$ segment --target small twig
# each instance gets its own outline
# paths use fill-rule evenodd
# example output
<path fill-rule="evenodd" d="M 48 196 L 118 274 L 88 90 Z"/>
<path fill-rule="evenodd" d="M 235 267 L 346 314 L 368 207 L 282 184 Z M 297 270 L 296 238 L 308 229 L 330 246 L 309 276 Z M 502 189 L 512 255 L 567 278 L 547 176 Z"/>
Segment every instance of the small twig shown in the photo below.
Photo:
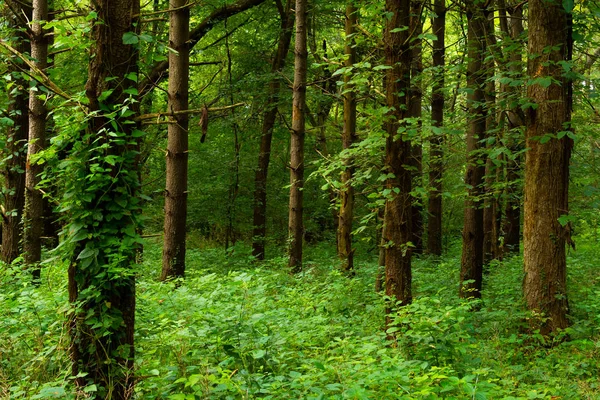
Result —
<path fill-rule="evenodd" d="M 194 114 L 198 113 L 202 113 L 203 107 L 198 109 L 183 110 L 172 112 L 163 112 L 147 114 L 141 115 L 135 118 L 134 117 L 134 121 L 142 121 L 148 119 L 157 119 L 165 116 L 170 117 L 181 115 Z M 209 108 L 208 111 L 213 112 L 227 110 L 247 105 L 247 104 L 242 102 L 226 106 Z"/>

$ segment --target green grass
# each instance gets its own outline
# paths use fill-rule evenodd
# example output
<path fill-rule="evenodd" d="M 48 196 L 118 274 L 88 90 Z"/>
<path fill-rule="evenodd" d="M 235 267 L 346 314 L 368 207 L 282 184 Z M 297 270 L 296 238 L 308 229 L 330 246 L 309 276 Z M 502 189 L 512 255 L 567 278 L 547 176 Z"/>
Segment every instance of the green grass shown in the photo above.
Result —
<path fill-rule="evenodd" d="M 578 244 L 580 249 L 569 256 L 569 289 L 572 325 L 564 335 L 551 341 L 527 330 L 527 316 L 521 301 L 521 257 L 513 257 L 491 265 L 487 273 L 483 301 L 476 306 L 458 300 L 459 248 L 439 260 L 425 257 L 414 261 L 414 303 L 395 316 L 396 343 L 386 342 L 384 328 L 384 298 L 373 290 L 377 269 L 373 262 L 375 255 L 357 259 L 357 278 L 348 280 L 336 270 L 337 260 L 331 248 L 308 248 L 305 272 L 296 277 L 288 275 L 285 257 L 275 258 L 257 267 L 251 260 L 248 249 L 241 246 L 228 258 L 221 249 L 189 250 L 187 278 L 178 286 L 156 282 L 160 266 L 160 243 L 148 243 L 140 269 L 137 290 L 136 351 L 137 399 L 596 399 L 600 399 L 600 272 L 596 266 L 599 253 L 593 241 Z M 18 268 L 4 269 L 0 281 L 0 398 L 74 398 L 67 352 L 69 341 L 64 322 L 67 310 L 66 267 L 50 264 L 44 271 L 42 287 L 33 288 Z"/>

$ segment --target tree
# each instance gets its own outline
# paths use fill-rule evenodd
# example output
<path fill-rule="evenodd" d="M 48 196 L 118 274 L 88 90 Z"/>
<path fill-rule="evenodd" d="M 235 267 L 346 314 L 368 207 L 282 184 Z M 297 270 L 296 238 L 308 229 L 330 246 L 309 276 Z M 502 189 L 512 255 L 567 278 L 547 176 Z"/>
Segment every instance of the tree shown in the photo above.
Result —
<path fill-rule="evenodd" d="M 428 204 L 428 236 L 427 249 L 430 254 L 441 255 L 442 251 L 442 179 L 444 166 L 443 162 L 444 152 L 443 146 L 444 140 L 443 128 L 444 122 L 444 106 L 445 98 L 443 90 L 444 86 L 445 44 L 445 19 L 446 9 L 444 0 L 434 0 L 434 11 L 435 17 L 432 18 L 432 30 L 436 38 L 433 43 L 433 56 L 434 78 L 432 89 L 431 108 L 432 134 L 429 142 L 430 146 L 429 183 L 430 188 Z"/>
<path fill-rule="evenodd" d="M 385 28 L 385 62 L 388 67 L 386 79 L 386 100 L 389 111 L 386 126 L 386 152 L 385 167 L 388 174 L 386 185 L 386 192 L 389 196 L 386 202 L 384 222 L 385 258 L 386 294 L 397 301 L 399 305 L 409 304 L 412 300 L 411 284 L 412 280 L 411 264 L 412 216 L 412 204 L 411 188 L 412 174 L 409 168 L 411 155 L 411 143 L 406 131 L 406 119 L 408 110 L 408 91 L 410 87 L 410 50 L 408 29 L 410 22 L 410 0 L 386 0 L 386 13 L 388 17 Z"/>
<path fill-rule="evenodd" d="M 68 278 L 69 299 L 74 309 L 70 317 L 72 372 L 80 388 L 90 384 L 97 385 L 97 398 L 126 399 L 133 397 L 133 386 L 135 299 L 135 278 L 133 266 L 138 242 L 140 191 L 138 153 L 138 140 L 143 134 L 137 129 L 134 120 L 137 110 L 135 83 L 137 79 L 136 19 L 140 12 L 139 0 L 97 0 L 93 9 L 97 18 L 92 29 L 93 44 L 85 92 L 88 100 L 88 125 L 73 143 L 69 158 L 70 167 L 63 204 L 68 210 L 68 222 L 65 246 L 70 246 Z"/>
<path fill-rule="evenodd" d="M 341 180 L 342 186 L 339 194 L 340 208 L 338 215 L 337 244 L 338 255 L 342 264 L 342 270 L 349 274 L 353 273 L 354 266 L 353 259 L 352 239 L 351 235 L 354 210 L 354 189 L 351 182 L 353 174 L 352 158 L 345 157 Z M 344 150 L 348 150 L 356 140 L 356 95 L 352 82 L 352 75 L 347 73 L 344 77 L 344 91 L 343 95 L 344 105 L 344 126 L 342 134 L 342 146 Z M 345 66 L 351 68 L 356 61 L 356 51 L 353 38 L 357 21 L 358 9 L 350 2 L 346 7 L 345 34 L 346 35 L 345 52 L 346 57 Z"/>
<path fill-rule="evenodd" d="M 303 229 L 303 197 L 304 175 L 304 150 L 306 98 L 307 62 L 307 31 L 306 27 L 307 11 L 307 0 L 296 0 L 295 14 L 296 18 L 295 63 L 295 68 L 293 90 L 293 107 L 290 152 L 290 189 L 289 212 L 289 265 L 293 273 L 302 271 Z"/>
<path fill-rule="evenodd" d="M 34 280 L 40 280 L 40 270 L 38 264 L 41 259 L 41 240 L 44 228 L 44 200 L 41 192 L 37 187 L 40 182 L 40 175 L 43 170 L 43 165 L 32 160 L 38 153 L 46 147 L 46 121 L 48 114 L 45 104 L 46 100 L 40 87 L 32 86 L 29 97 L 29 138 L 26 168 L 26 181 L 24 218 L 24 238 L 23 242 L 24 260 L 27 265 L 34 266 L 33 273 Z M 31 50 L 31 54 L 34 64 L 38 70 L 44 71 L 48 64 L 48 41 L 47 32 L 42 25 L 48 18 L 48 0 L 33 0 L 33 15 Z M 34 70 L 31 75 L 35 75 Z"/>
<path fill-rule="evenodd" d="M 560 1 L 530 0 L 529 5 L 529 16 L 528 73 L 533 80 L 527 88 L 527 97 L 535 106 L 527 109 L 526 154 L 525 177 L 524 230 L 524 273 L 523 289 L 528 308 L 539 316 L 539 328 L 542 335 L 555 332 L 568 326 L 567 314 L 568 310 L 565 244 L 572 244 L 570 226 L 568 222 L 569 164 L 573 143 L 570 123 L 572 103 L 572 84 L 568 74 L 572 57 L 572 22 L 570 13 Z"/>
<path fill-rule="evenodd" d="M 27 92 L 28 82 L 18 70 L 23 66 L 23 61 L 12 55 L 8 65 L 8 107 L 4 116 L 10 121 L 7 131 L 6 147 L 2 152 L 3 159 L 5 159 L 2 173 L 4 177 L 3 198 L 3 207 L 0 211 L 2 219 L 2 261 L 9 264 L 19 256 L 22 233 L 21 225 L 24 203 L 26 144 L 28 136 L 28 102 Z M 22 54 L 28 53 L 30 47 L 27 37 L 27 21 L 31 16 L 31 9 L 20 3 L 8 1 L 4 11 L 14 32 L 15 42 L 15 49 Z"/>
<path fill-rule="evenodd" d="M 477 5 L 469 1 L 465 1 L 468 24 L 467 43 L 468 50 L 467 73 L 467 86 L 469 90 L 467 94 L 468 121 L 467 142 L 467 164 L 465 178 L 468 193 L 465 202 L 461 267 L 460 278 L 460 297 L 481 297 L 483 262 L 483 212 L 481 199 L 483 194 L 483 180 L 485 173 L 485 158 L 481 150 L 482 146 L 481 141 L 486 136 L 486 118 L 484 85 L 486 76 L 484 66 L 484 56 L 486 51 L 485 28 L 487 22 L 481 5 Z"/>
<path fill-rule="evenodd" d="M 185 272 L 187 200 L 188 162 L 188 132 L 189 118 L 187 113 L 177 113 L 188 109 L 189 68 L 189 6 L 186 0 L 171 0 L 169 6 L 171 10 L 170 15 L 169 42 L 170 47 L 176 51 L 169 52 L 169 73 L 168 106 L 170 113 L 176 113 L 168 125 L 168 146 L 166 154 L 166 178 L 165 201 L 164 239 L 161 281 L 170 277 L 182 277 Z"/>
<path fill-rule="evenodd" d="M 269 95 L 263 116 L 258 164 L 255 174 L 255 184 L 254 199 L 252 251 L 253 256 L 260 260 L 265 259 L 266 224 L 267 186 L 268 169 L 270 161 L 272 137 L 273 130 L 277 116 L 279 95 L 281 83 L 281 78 L 277 75 L 283 70 L 290 45 L 294 21 L 292 9 L 292 0 L 288 0 L 284 8 L 279 9 L 281 21 L 278 45 L 271 67 L 273 77 L 269 85 L 268 95 Z"/>

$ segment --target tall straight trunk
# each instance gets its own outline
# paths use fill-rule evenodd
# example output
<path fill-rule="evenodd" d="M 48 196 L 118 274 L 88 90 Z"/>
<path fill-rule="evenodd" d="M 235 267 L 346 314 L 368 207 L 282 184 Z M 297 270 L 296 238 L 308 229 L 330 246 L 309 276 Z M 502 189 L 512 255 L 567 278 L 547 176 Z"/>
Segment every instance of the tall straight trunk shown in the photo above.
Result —
<path fill-rule="evenodd" d="M 513 97 L 509 101 L 509 105 L 507 114 L 509 132 L 508 145 L 509 149 L 514 156 L 508 161 L 506 169 L 506 180 L 507 184 L 506 191 L 505 215 L 502 228 L 504 235 L 503 252 L 520 252 L 520 229 L 522 186 L 520 182 L 522 167 L 522 157 L 519 153 L 522 149 L 519 138 L 525 121 L 515 95 L 519 97 L 523 88 L 519 87 L 507 86 L 508 96 Z M 507 28 L 512 41 L 519 43 L 524 30 L 522 20 L 523 16 L 522 7 L 512 7 Z M 510 51 L 510 65 L 509 70 L 512 78 L 517 80 L 522 74 L 521 64 L 522 60 L 521 49 Z"/>
<path fill-rule="evenodd" d="M 528 54 L 532 55 L 528 62 L 528 74 L 534 79 L 552 79 L 550 85 L 533 83 L 527 87 L 527 97 L 538 106 L 527 110 L 526 146 L 529 150 L 526 154 L 525 177 L 524 236 L 524 271 L 523 292 L 529 309 L 542 315 L 537 325 L 543 335 L 568 327 L 567 313 L 568 307 L 566 274 L 567 270 L 565 244 L 572 244 L 570 224 L 562 225 L 558 219 L 568 213 L 569 166 L 573 142 L 565 132 L 571 134 L 570 129 L 572 102 L 572 82 L 564 76 L 563 62 L 570 62 L 572 55 L 572 16 L 567 14 L 561 1 L 529 0 L 529 37 Z M 556 135 L 543 144 L 545 135 Z"/>
<path fill-rule="evenodd" d="M 13 122 L 7 129 L 7 135 L 6 148 L 2 150 L 1 155 L 5 160 L 2 172 L 4 179 L 4 187 L 2 191 L 3 200 L 2 204 L 3 208 L 0 213 L 2 218 L 2 248 L 1 259 L 6 263 L 12 263 L 19 255 L 22 235 L 21 224 L 24 205 L 25 172 L 26 160 L 26 144 L 28 136 L 28 94 L 26 90 L 28 83 L 18 71 L 20 66 L 25 64 L 14 56 L 8 66 L 8 70 L 12 75 L 13 86 L 8 92 L 8 106 L 6 113 Z M 15 16 L 11 11 L 6 10 L 11 28 L 15 30 L 14 35 L 15 39 L 14 48 L 23 54 L 28 53 L 30 48 L 27 34 L 24 30 L 23 19 L 26 15 L 28 20 L 31 16 L 31 9 L 15 5 L 14 10 L 20 14 Z"/>
<path fill-rule="evenodd" d="M 423 68 L 422 55 L 422 39 L 418 36 L 422 35 L 423 27 L 421 16 L 425 3 L 421 0 L 411 0 L 411 7 L 410 32 L 412 33 L 411 42 L 411 81 L 409 105 L 409 117 L 415 119 L 417 132 L 412 141 L 412 150 L 411 165 L 413 168 L 413 185 L 420 188 L 423 184 L 422 157 L 422 143 L 421 138 L 422 118 L 422 100 L 423 94 L 421 85 L 422 81 Z M 423 250 L 423 234 L 424 230 L 423 217 L 423 206 L 420 199 L 415 199 L 412 208 L 412 223 L 413 237 L 412 242 L 414 246 L 413 252 L 416 254 L 422 254 Z"/>
<path fill-rule="evenodd" d="M 444 84 L 445 49 L 445 17 L 446 11 L 445 0 L 434 0 L 434 7 L 435 16 L 432 20 L 432 30 L 436 38 L 433 43 L 433 56 L 434 78 L 432 90 L 431 111 L 432 127 L 432 134 L 429 141 L 430 145 L 429 183 L 430 189 L 428 204 L 428 238 L 427 247 L 428 253 L 435 255 L 442 255 L 442 191 L 443 161 L 444 154 L 443 149 L 444 140 L 443 127 L 445 97 L 443 92 Z"/>
<path fill-rule="evenodd" d="M 408 304 L 412 301 L 411 280 L 412 282 L 411 265 L 412 248 L 409 246 L 412 239 L 412 201 L 411 190 L 412 172 L 405 166 L 410 165 L 411 151 L 411 143 L 405 132 L 401 129 L 407 127 L 404 120 L 407 116 L 408 94 L 410 86 L 410 49 L 408 28 L 410 23 L 410 0 L 386 0 L 386 13 L 390 16 L 386 23 L 385 32 L 385 64 L 391 68 L 387 70 L 386 87 L 386 102 L 390 110 L 386 124 L 386 152 L 385 167 L 390 176 L 385 183 L 389 194 L 386 204 L 383 235 L 385 242 L 386 295 L 395 300 L 399 306 Z"/>
<path fill-rule="evenodd" d="M 269 96 L 263 117 L 262 131 L 259 154 L 258 165 L 255 176 L 252 251 L 252 255 L 262 261 L 265 257 L 266 223 L 267 189 L 267 181 L 270 158 L 273 127 L 276 120 L 281 82 L 278 74 L 283 70 L 290 45 L 294 20 L 291 10 L 293 0 L 288 0 L 281 16 L 281 26 L 277 51 L 273 59 L 271 69 L 273 75 L 268 91 Z"/>
<path fill-rule="evenodd" d="M 338 216 L 337 243 L 338 255 L 341 261 L 342 270 L 349 274 L 354 272 L 352 241 L 351 235 L 354 209 L 354 189 L 351 182 L 353 174 L 353 162 L 351 158 L 346 156 L 344 160 L 344 169 L 341 176 L 342 188 L 339 194 L 340 208 Z M 344 79 L 344 126 L 342 136 L 342 145 L 344 150 L 349 149 L 356 140 L 356 123 L 357 101 L 351 74 L 345 74 Z M 357 8 L 349 2 L 346 7 L 345 34 L 346 35 L 345 52 L 346 56 L 345 67 L 352 67 L 356 61 L 356 51 L 353 38 L 357 21 Z"/>
<path fill-rule="evenodd" d="M 41 239 L 44 229 L 44 201 L 41 191 L 35 187 L 40 183 L 40 175 L 43 170 L 43 165 L 31 162 L 32 158 L 45 148 L 47 111 L 44 100 L 39 97 L 42 92 L 35 87 L 30 91 L 29 104 L 29 138 L 26 168 L 26 181 L 24 218 L 24 241 L 23 246 L 25 263 L 33 268 L 32 273 L 34 280 L 39 280 L 41 271 L 38 265 L 41 259 Z M 47 67 L 48 49 L 48 39 L 46 35 L 47 31 L 42 28 L 41 22 L 48 20 L 48 0 L 33 0 L 31 54 L 35 66 L 40 70 L 44 71 Z"/>
<path fill-rule="evenodd" d="M 307 31 L 306 27 L 307 17 L 307 0 L 296 0 L 295 12 L 296 20 L 295 61 L 295 68 L 293 90 L 293 107 L 290 152 L 290 188 L 289 211 L 289 266 L 294 273 L 300 272 L 302 268 L 303 233 L 303 197 L 304 175 L 304 152 L 306 93 L 307 67 Z"/>
<path fill-rule="evenodd" d="M 495 159 L 489 156 L 493 148 L 497 146 L 499 142 L 496 132 L 497 128 L 496 115 L 496 87 L 494 78 L 495 72 L 495 68 L 494 57 L 487 57 L 485 64 L 485 71 L 487 81 L 485 87 L 485 96 L 487 112 L 486 125 L 486 133 L 488 153 L 486 157 L 485 174 L 483 220 L 484 237 L 483 240 L 483 250 L 484 264 L 499 257 L 499 210 L 500 212 L 499 198 L 496 188 L 498 169 L 496 165 Z M 485 30 L 486 34 L 486 43 L 488 47 L 496 47 L 496 40 L 494 22 L 494 15 L 493 11 L 485 12 L 486 24 Z"/>
<path fill-rule="evenodd" d="M 486 76 L 483 62 L 486 49 L 485 34 L 485 26 L 487 22 L 481 7 L 470 2 L 465 2 L 467 7 L 468 31 L 467 42 L 468 50 L 467 83 L 468 88 L 467 101 L 468 112 L 467 117 L 468 122 L 467 139 L 467 161 L 465 181 L 468 191 L 465 202 L 462 252 L 460 278 L 460 297 L 481 297 L 483 263 L 483 212 L 481 198 L 483 194 L 483 181 L 485 173 L 485 158 L 481 153 L 481 141 L 486 135 L 486 114 L 484 89 Z"/>
<path fill-rule="evenodd" d="M 72 148 L 70 156 L 75 162 L 69 165 L 72 175 L 79 178 L 68 181 L 65 189 L 72 206 L 69 212 L 69 226 L 65 240 L 74 244 L 74 250 L 69 258 L 68 283 L 69 299 L 73 308 L 70 318 L 72 374 L 79 389 L 92 384 L 98 389 L 94 397 L 121 400 L 132 398 L 135 378 L 134 371 L 135 275 L 134 263 L 137 245 L 141 239 L 137 233 L 140 221 L 139 138 L 141 134 L 133 120 L 139 111 L 136 102 L 129 93 L 136 88 L 134 82 L 124 77 L 137 74 L 138 51 L 136 47 L 123 43 L 123 34 L 136 31 L 140 9 L 139 0 L 96 0 L 93 9 L 100 22 L 93 24 L 91 54 L 85 91 L 88 101 L 89 116 L 88 125 Z M 97 321 L 111 321 L 108 326 Z"/>
<path fill-rule="evenodd" d="M 161 281 L 171 277 L 182 277 L 185 272 L 186 238 L 188 159 L 188 130 L 189 120 L 187 114 L 183 113 L 172 117 L 168 127 L 168 139 L 166 157 L 166 180 L 165 201 L 164 240 Z M 174 10 L 170 14 L 169 40 L 170 46 L 177 52 L 169 52 L 168 112 L 184 111 L 188 109 L 189 73 L 189 9 L 187 0 L 170 0 L 170 8 Z"/>

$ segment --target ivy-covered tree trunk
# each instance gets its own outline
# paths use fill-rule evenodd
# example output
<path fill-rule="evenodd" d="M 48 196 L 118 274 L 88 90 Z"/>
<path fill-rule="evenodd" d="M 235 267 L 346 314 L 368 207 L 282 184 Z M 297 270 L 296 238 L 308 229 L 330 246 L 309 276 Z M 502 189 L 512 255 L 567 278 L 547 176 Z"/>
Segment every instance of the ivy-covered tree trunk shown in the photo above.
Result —
<path fill-rule="evenodd" d="M 28 81 L 19 73 L 19 67 L 26 65 L 21 60 L 13 55 L 8 65 L 8 75 L 10 79 L 8 90 L 8 109 L 0 114 L 12 122 L 7 128 L 6 143 L 5 147 L 1 152 L 3 183 L 0 214 L 2 218 L 2 261 L 9 264 L 19 256 L 22 234 L 21 223 L 24 205 L 26 145 L 28 134 Z M 31 9 L 23 6 L 19 3 L 10 3 L 2 11 L 6 15 L 15 36 L 14 48 L 22 54 L 28 54 L 30 47 L 27 35 L 24 29 L 27 21 L 31 16 Z"/>
<path fill-rule="evenodd" d="M 293 0 L 288 0 L 284 9 L 280 10 L 281 25 L 277 50 L 272 62 L 271 71 L 273 75 L 268 91 L 269 97 L 264 111 L 258 162 L 258 166 L 255 173 L 255 181 L 253 223 L 252 254 L 256 259 L 264 260 L 265 256 L 266 224 L 267 194 L 267 181 L 271 150 L 272 136 L 277 115 L 281 78 L 277 75 L 283 70 L 290 45 L 294 21 L 292 9 Z"/>
<path fill-rule="evenodd" d="M 411 156 L 411 143 L 406 131 L 406 125 L 403 120 L 407 117 L 408 93 L 410 86 L 410 46 L 409 42 L 410 0 L 386 0 L 386 12 L 389 16 L 386 22 L 384 38 L 385 48 L 385 64 L 390 67 L 387 71 L 386 86 L 386 102 L 390 110 L 386 124 L 386 151 L 385 168 L 390 176 L 386 182 L 387 197 L 383 232 L 385 244 L 386 295 L 397 301 L 398 305 L 406 305 L 412 301 L 411 280 L 411 260 L 412 250 L 409 243 L 412 239 L 412 203 L 411 188 L 412 174 L 409 168 Z"/>
<path fill-rule="evenodd" d="M 293 89 L 293 107 L 290 152 L 290 190 L 289 213 L 289 266 L 294 273 L 300 272 L 302 268 L 303 238 L 303 209 L 304 163 L 304 152 L 306 93 L 307 67 L 307 31 L 306 27 L 307 13 L 307 0 L 296 0 L 295 14 L 296 18 L 295 61 L 295 69 Z"/>
<path fill-rule="evenodd" d="M 423 66 L 422 57 L 422 41 L 421 37 L 423 30 L 422 13 L 424 9 L 424 2 L 419 0 L 411 0 L 411 7 L 410 27 L 411 36 L 411 81 L 409 105 L 409 118 L 413 118 L 413 125 L 416 131 L 412 140 L 412 150 L 411 165 L 413 169 L 413 186 L 418 187 L 423 187 L 422 148 L 421 132 L 422 128 L 422 100 L 423 96 L 422 83 Z M 423 215 L 423 206 L 421 196 L 417 196 L 413 201 L 412 210 L 412 225 L 413 235 L 412 242 L 414 246 L 413 251 L 416 254 L 422 254 L 423 250 L 423 236 L 424 232 Z"/>
<path fill-rule="evenodd" d="M 171 117 L 168 126 L 166 161 L 165 215 L 164 224 L 164 240 L 161 281 L 171 277 L 182 277 L 185 272 L 186 237 L 188 165 L 188 131 L 189 119 L 187 113 L 180 113 Z M 175 11 L 170 12 L 169 44 L 177 52 L 169 51 L 169 59 L 168 109 L 170 113 L 188 110 L 189 64 L 189 8 L 186 0 L 170 0 L 169 7 Z"/>
<path fill-rule="evenodd" d="M 25 204 L 23 220 L 24 234 L 23 250 L 25 263 L 33 268 L 32 273 L 34 281 L 40 280 L 40 272 L 39 263 L 41 259 L 41 240 L 44 230 L 44 200 L 41 191 L 36 187 L 40 182 L 40 176 L 44 165 L 32 162 L 32 158 L 45 148 L 47 110 L 45 104 L 46 100 L 40 97 L 44 92 L 38 87 L 30 90 L 29 103 L 29 138 L 26 168 L 26 179 Z M 48 54 L 48 43 L 47 32 L 40 23 L 48 20 L 48 0 L 33 0 L 33 17 L 31 47 L 31 56 L 36 67 L 42 71 L 46 71 Z"/>
<path fill-rule="evenodd" d="M 486 21 L 481 5 L 476 5 L 469 1 L 465 1 L 468 24 L 468 33 L 467 42 L 468 50 L 467 81 L 468 91 L 467 96 L 468 118 L 467 145 L 467 163 L 465 181 L 467 188 L 467 197 L 465 201 L 462 254 L 460 277 L 460 296 L 481 298 L 483 263 L 483 211 L 482 206 L 483 182 L 485 171 L 485 158 L 481 153 L 482 146 L 481 141 L 486 135 L 486 113 L 484 88 L 486 75 L 483 62 L 486 49 L 485 30 Z"/>
<path fill-rule="evenodd" d="M 345 156 L 344 161 L 344 167 L 341 178 L 342 186 L 339 196 L 340 206 L 338 216 L 337 245 L 338 255 L 341 261 L 341 268 L 348 274 L 352 274 L 354 269 L 352 242 L 352 226 L 354 211 L 354 189 L 351 182 L 353 174 L 352 158 Z M 349 149 L 356 140 L 356 117 L 357 105 L 354 87 L 351 82 L 353 76 L 347 73 L 344 77 L 344 127 L 342 135 L 342 146 L 344 150 Z M 345 50 L 346 59 L 345 66 L 351 68 L 356 61 L 356 51 L 353 38 L 357 21 L 357 8 L 350 3 L 346 7 L 345 33 L 346 37 Z"/>
<path fill-rule="evenodd" d="M 137 113 L 136 89 L 138 56 L 135 33 L 140 11 L 139 0 L 97 0 L 92 10 L 98 14 L 92 30 L 93 44 L 85 90 L 89 102 L 87 127 L 73 143 L 65 178 L 66 185 L 63 206 L 67 208 L 69 224 L 66 229 L 65 246 L 71 246 L 68 289 L 73 312 L 70 316 L 71 352 L 75 382 L 79 388 L 93 384 L 98 389 L 94 397 L 117 400 L 128 399 L 133 396 L 134 372 L 135 271 L 134 267 L 136 248 L 141 240 L 138 233 L 140 210 L 140 187 L 138 170 L 139 138 L 144 134 L 136 128 L 134 118 Z"/>
<path fill-rule="evenodd" d="M 565 63 L 569 63 L 572 55 L 572 24 L 571 15 L 565 12 L 564 3 L 557 0 L 529 0 L 529 16 L 528 73 L 535 80 L 527 87 L 527 96 L 537 107 L 527 109 L 526 153 L 524 227 L 524 275 L 523 289 L 528 308 L 540 317 L 535 326 L 543 335 L 568 327 L 567 313 L 568 307 L 566 274 L 567 270 L 565 244 L 571 244 L 571 225 L 563 220 L 568 213 L 569 165 L 573 144 L 570 126 L 572 102 L 572 83 L 565 75 Z"/>
<path fill-rule="evenodd" d="M 427 252 L 434 255 L 442 255 L 442 179 L 444 166 L 443 161 L 444 154 L 443 150 L 444 138 L 443 130 L 444 122 L 444 108 L 445 96 L 443 92 L 444 84 L 445 49 L 445 19 L 446 9 L 444 0 L 434 0 L 434 11 L 435 15 L 432 19 L 432 30 L 436 38 L 433 42 L 433 56 L 434 78 L 432 86 L 431 112 L 432 128 L 432 134 L 430 140 L 429 182 L 430 188 L 428 203 L 428 235 Z"/>

